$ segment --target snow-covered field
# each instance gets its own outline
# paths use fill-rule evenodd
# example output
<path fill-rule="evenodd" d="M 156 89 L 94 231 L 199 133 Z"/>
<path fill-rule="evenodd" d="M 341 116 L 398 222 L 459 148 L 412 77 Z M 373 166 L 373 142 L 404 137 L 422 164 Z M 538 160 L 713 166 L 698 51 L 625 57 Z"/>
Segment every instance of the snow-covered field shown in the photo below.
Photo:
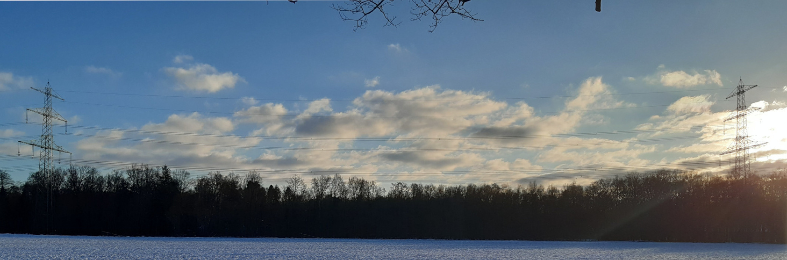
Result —
<path fill-rule="evenodd" d="M 787 245 L 749 244 L 659 243 L 641 242 L 552 242 L 530 241 L 456 241 L 434 240 L 376 240 L 354 239 L 292 239 L 270 238 L 184 238 L 53 236 L 0 234 L 0 259 L 94 259 L 98 258 L 119 259 L 330 259 L 560 259 L 787 259 Z"/>

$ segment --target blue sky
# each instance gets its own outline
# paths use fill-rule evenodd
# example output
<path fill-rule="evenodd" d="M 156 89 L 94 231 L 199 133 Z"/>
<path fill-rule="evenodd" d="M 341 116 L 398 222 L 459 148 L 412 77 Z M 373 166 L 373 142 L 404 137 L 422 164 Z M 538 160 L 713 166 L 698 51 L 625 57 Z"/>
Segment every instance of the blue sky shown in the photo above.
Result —
<path fill-rule="evenodd" d="M 724 99 L 743 77 L 744 83 L 760 85 L 747 94 L 747 102 L 763 109 L 749 117 L 751 138 L 768 144 L 754 151 L 758 158 L 753 167 L 765 172 L 780 168 L 786 134 L 782 134 L 787 82 L 787 23 L 785 2 L 699 1 L 605 1 L 601 14 L 593 11 L 593 0 L 581 1 L 473 1 L 466 4 L 484 22 L 473 22 L 450 16 L 431 34 L 428 21 L 410 22 L 408 1 L 400 1 L 390 10 L 403 22 L 397 27 L 384 27 L 380 15 L 373 15 L 367 28 L 353 31 L 353 23 L 342 21 L 330 5 L 342 2 L 46 2 L 0 2 L 0 141 L 1 165 L 19 182 L 38 166 L 27 146 L 17 158 L 17 140 L 30 140 L 40 133 L 40 125 L 24 124 L 26 108 L 41 107 L 44 97 L 28 87 L 42 88 L 48 80 L 66 102 L 55 102 L 55 109 L 70 121 L 69 136 L 57 127 L 56 142 L 73 153 L 74 160 L 89 160 L 106 172 L 133 162 L 189 168 L 197 177 L 210 169 L 257 170 L 272 184 L 288 176 L 342 173 L 387 183 L 396 181 L 455 184 L 491 182 L 517 184 L 535 181 L 546 184 L 585 183 L 604 177 L 657 168 L 694 169 L 721 174 L 727 170 L 729 157 L 719 156 L 735 133 L 722 121 L 736 105 Z M 701 167 L 686 166 L 699 160 Z"/>

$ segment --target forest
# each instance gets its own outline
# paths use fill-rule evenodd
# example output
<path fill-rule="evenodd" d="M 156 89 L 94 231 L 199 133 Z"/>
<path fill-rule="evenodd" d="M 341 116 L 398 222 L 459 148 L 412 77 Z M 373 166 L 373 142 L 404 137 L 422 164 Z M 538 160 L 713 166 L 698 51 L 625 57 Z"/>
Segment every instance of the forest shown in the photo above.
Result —
<path fill-rule="evenodd" d="M 787 173 L 780 171 L 761 175 L 723 176 L 667 170 L 628 174 L 624 176 L 598 180 L 586 186 L 574 185 L 544 187 L 535 183 L 517 186 L 490 184 L 473 184 L 453 186 L 397 182 L 386 189 L 375 182 L 356 177 L 345 179 L 342 175 L 317 176 L 308 181 L 297 175 L 288 178 L 284 187 L 264 184 L 259 174 L 253 172 L 243 175 L 214 172 L 194 179 L 188 171 L 142 165 L 136 165 L 104 174 L 89 166 L 74 166 L 58 169 L 48 177 L 40 172 L 32 173 L 26 181 L 16 183 L 0 170 L 0 233 L 124 236 L 195 236 L 454 239 L 505 240 L 594 240 L 785 243 L 787 231 Z"/>

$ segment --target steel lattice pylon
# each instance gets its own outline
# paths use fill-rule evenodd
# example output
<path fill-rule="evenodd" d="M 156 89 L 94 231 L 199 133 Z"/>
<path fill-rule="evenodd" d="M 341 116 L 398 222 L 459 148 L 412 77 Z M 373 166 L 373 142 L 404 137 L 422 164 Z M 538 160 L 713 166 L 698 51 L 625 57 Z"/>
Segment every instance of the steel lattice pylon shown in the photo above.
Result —
<path fill-rule="evenodd" d="M 46 210 L 47 214 L 47 218 L 49 218 L 49 213 L 52 206 L 52 185 L 54 181 L 54 175 L 53 152 L 67 153 L 72 154 L 61 147 L 55 144 L 52 130 L 53 126 L 53 120 L 60 120 L 67 124 L 67 120 L 64 118 L 52 108 L 52 98 L 63 99 L 53 91 L 48 81 L 46 86 L 43 90 L 31 87 L 32 89 L 42 93 L 46 96 L 45 103 L 43 108 L 29 109 L 27 111 L 33 112 L 42 116 L 43 123 L 42 126 L 42 134 L 38 140 L 24 141 L 17 141 L 21 144 L 26 144 L 40 148 L 39 157 L 39 170 L 44 176 L 46 182 L 47 194 Z M 49 228 L 49 222 L 46 227 Z"/>
<path fill-rule="evenodd" d="M 754 88 L 758 85 L 744 85 L 742 79 L 740 79 L 739 84 L 736 88 L 726 99 L 729 99 L 733 97 L 737 97 L 737 104 L 735 113 L 731 116 L 725 119 L 724 122 L 736 119 L 736 136 L 734 145 L 720 155 L 731 154 L 735 154 L 735 165 L 731 172 L 733 176 L 747 176 L 751 173 L 749 155 L 749 149 L 763 145 L 765 143 L 754 144 L 749 138 L 747 128 L 747 115 L 757 108 L 748 108 L 745 99 L 745 92 Z"/>

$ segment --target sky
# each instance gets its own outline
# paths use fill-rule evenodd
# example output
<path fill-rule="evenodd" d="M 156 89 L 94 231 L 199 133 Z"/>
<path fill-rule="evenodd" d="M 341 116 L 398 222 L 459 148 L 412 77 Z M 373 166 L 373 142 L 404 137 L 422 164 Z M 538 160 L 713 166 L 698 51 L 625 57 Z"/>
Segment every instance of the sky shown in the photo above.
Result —
<path fill-rule="evenodd" d="M 64 101 L 56 100 L 53 108 L 68 121 L 67 129 L 60 121 L 54 129 L 55 142 L 73 155 L 55 153 L 56 166 L 91 165 L 106 173 L 138 163 L 189 170 L 196 178 L 212 171 L 241 174 L 254 170 L 269 184 L 278 184 L 296 174 L 308 180 L 315 176 L 339 174 L 388 184 L 395 182 L 444 184 L 493 183 L 517 185 L 533 182 L 546 185 L 587 184 L 599 179 L 659 169 L 675 169 L 714 174 L 728 174 L 734 156 L 720 154 L 730 148 L 736 132 L 735 119 L 725 121 L 736 107 L 736 98 L 726 99 L 739 83 L 758 86 L 746 93 L 746 103 L 756 109 L 748 116 L 748 132 L 753 143 L 764 144 L 751 150 L 753 170 L 765 174 L 785 167 L 787 136 L 784 119 L 787 114 L 787 1 L 603 1 L 602 13 L 594 12 L 594 1 L 478 1 L 464 4 L 483 21 L 475 22 L 450 15 L 431 33 L 428 21 L 411 21 L 409 1 L 398 1 L 388 10 L 401 24 L 387 27 L 379 14 L 372 15 L 366 28 L 354 30 L 354 22 L 343 21 L 331 6 L 347 2 L 320 1 L 188 2 L 0 2 L 0 166 L 16 181 L 23 181 L 38 168 L 37 149 L 17 143 L 36 139 L 41 135 L 41 118 L 25 110 L 44 106 L 44 95 L 29 88 L 43 89 L 48 83 Z"/>

